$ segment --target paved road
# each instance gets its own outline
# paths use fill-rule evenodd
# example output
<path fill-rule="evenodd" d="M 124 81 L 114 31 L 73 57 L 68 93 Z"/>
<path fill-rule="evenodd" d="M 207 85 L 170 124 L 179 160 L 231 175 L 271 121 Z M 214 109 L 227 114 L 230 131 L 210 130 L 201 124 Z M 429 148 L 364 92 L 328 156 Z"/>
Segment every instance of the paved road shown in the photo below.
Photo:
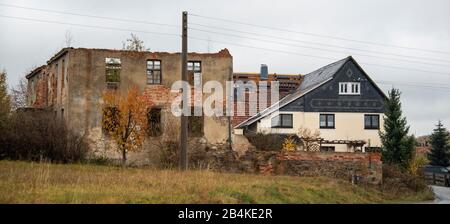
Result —
<path fill-rule="evenodd" d="M 432 188 L 436 196 L 436 201 L 435 199 L 434 203 L 441 204 L 450 204 L 450 187 L 432 186 Z"/>

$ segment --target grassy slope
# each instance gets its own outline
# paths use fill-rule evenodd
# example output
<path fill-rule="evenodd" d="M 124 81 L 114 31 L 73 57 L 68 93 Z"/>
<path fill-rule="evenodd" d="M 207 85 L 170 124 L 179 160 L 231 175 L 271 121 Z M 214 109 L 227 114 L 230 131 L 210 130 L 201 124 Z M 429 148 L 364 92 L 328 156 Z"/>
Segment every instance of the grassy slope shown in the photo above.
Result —
<path fill-rule="evenodd" d="M 117 167 L 86 165 L 61 165 L 18 162 L 0 161 L 0 203 L 376 203 L 397 202 L 401 201 L 395 196 L 382 194 L 373 188 L 366 189 L 361 187 L 354 186 L 346 182 L 325 178 L 276 176 L 266 176 L 242 174 L 217 173 L 205 171 L 191 171 L 184 173 L 178 171 L 129 168 L 124 170 Z M 410 202 L 424 199 L 430 195 L 418 195 L 401 199 Z"/>

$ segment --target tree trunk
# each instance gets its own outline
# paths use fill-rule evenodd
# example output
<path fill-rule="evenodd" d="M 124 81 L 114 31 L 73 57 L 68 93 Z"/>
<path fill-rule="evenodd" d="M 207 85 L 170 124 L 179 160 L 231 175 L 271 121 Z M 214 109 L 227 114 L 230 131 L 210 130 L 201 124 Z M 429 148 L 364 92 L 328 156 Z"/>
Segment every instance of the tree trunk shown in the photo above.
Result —
<path fill-rule="evenodd" d="M 122 152 L 122 168 L 125 168 L 126 166 L 126 158 L 127 160 L 126 155 L 126 151 L 123 147 Z"/>

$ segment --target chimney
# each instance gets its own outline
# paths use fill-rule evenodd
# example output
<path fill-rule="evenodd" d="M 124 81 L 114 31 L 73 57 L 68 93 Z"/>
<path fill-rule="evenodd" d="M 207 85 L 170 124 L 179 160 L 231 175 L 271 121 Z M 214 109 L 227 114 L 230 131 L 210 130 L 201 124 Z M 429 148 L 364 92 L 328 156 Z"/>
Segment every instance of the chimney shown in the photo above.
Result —
<path fill-rule="evenodd" d="M 268 78 L 268 68 L 266 64 L 261 64 L 260 75 L 260 79 L 263 80 L 267 80 Z"/>

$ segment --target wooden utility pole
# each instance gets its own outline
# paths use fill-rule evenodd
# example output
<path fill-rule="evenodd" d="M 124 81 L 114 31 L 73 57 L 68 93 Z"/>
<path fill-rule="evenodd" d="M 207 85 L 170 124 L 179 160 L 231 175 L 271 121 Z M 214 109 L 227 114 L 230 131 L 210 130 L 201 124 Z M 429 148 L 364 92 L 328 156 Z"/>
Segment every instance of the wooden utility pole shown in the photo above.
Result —
<path fill-rule="evenodd" d="M 183 91 L 190 87 L 186 86 L 187 80 L 187 22 L 187 11 L 182 11 L 182 46 L 181 61 L 182 65 L 181 67 L 182 72 L 181 76 L 183 83 L 182 108 L 184 109 L 185 106 L 189 106 L 188 97 L 188 91 Z M 180 170 L 187 170 L 188 166 L 187 153 L 187 149 L 188 127 L 187 120 L 188 118 L 186 114 L 182 113 L 181 118 L 180 146 Z"/>

